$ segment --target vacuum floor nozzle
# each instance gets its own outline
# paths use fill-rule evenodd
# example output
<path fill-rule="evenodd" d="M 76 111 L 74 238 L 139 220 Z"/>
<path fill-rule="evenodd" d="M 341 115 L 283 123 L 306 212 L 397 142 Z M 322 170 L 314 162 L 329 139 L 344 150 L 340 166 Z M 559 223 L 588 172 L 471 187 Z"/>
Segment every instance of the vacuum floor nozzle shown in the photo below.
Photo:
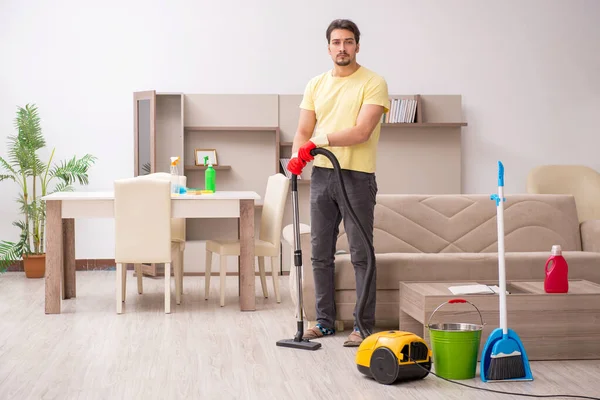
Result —
<path fill-rule="evenodd" d="M 293 339 L 284 339 L 276 342 L 276 345 L 280 347 L 286 347 L 298 349 L 311 350 L 316 350 L 321 347 L 321 343 L 317 342 L 312 342 L 306 339 L 301 340 Z"/>

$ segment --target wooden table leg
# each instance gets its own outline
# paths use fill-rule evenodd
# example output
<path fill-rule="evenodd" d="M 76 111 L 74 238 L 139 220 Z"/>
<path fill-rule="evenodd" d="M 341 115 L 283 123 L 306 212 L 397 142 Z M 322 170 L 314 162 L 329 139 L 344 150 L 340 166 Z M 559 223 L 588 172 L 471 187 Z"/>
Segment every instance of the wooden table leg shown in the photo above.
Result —
<path fill-rule="evenodd" d="M 75 223 L 74 219 L 62 219 L 63 239 L 63 252 L 64 274 L 64 288 L 63 299 L 76 298 L 76 274 L 75 251 Z"/>
<path fill-rule="evenodd" d="M 255 267 L 254 263 L 255 255 L 254 242 L 255 238 L 254 233 L 254 200 L 241 200 L 240 203 L 240 286 L 240 307 L 242 311 L 254 311 L 256 308 L 255 299 L 256 301 L 255 290 Z"/>
<path fill-rule="evenodd" d="M 428 329 L 424 327 L 424 325 L 418 321 L 408 314 L 400 310 L 399 317 L 399 330 L 413 333 L 423 338 L 428 333 Z"/>
<path fill-rule="evenodd" d="M 238 282 L 238 297 L 242 296 L 241 295 L 241 280 L 240 257 L 238 257 L 237 262 Z M 242 239 L 241 238 L 240 233 L 241 235 L 241 227 L 240 220 L 242 220 L 238 218 L 237 223 L 238 240 Z"/>
<path fill-rule="evenodd" d="M 45 314 L 59 314 L 61 311 L 61 283 L 63 279 L 62 267 L 63 265 L 63 241 L 62 222 L 61 201 L 56 200 L 46 201 L 46 261 L 45 284 Z"/>

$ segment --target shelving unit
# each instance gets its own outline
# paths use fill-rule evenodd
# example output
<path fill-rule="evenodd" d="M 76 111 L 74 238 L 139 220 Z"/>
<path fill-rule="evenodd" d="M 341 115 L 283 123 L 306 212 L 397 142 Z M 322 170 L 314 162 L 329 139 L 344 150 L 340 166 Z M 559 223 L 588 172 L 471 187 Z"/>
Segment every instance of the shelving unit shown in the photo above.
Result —
<path fill-rule="evenodd" d="M 204 188 L 204 166 L 195 166 L 194 148 L 216 149 L 219 163 L 214 167 L 217 172 L 217 190 L 252 190 L 264 196 L 268 175 L 282 171 L 280 157 L 290 157 L 299 117 L 301 94 L 286 95 L 270 94 L 192 94 L 146 91 L 134 93 L 135 166 L 134 175 L 139 175 L 145 161 L 148 172 L 169 171 L 169 157 L 179 156 L 190 187 Z M 461 137 L 463 128 L 468 126 L 463 120 L 461 95 L 416 95 L 390 95 L 394 99 L 413 99 L 417 101 L 414 122 L 382 123 L 377 158 L 378 193 L 416 193 L 425 194 L 461 192 Z M 187 220 L 187 236 L 192 246 L 186 247 L 186 271 L 203 272 L 203 253 L 196 252 L 195 245 L 209 238 L 228 239 L 237 238 L 237 220 Z M 308 164 L 299 181 L 299 218 L 301 223 L 311 224 L 309 203 L 312 163 Z M 284 226 L 292 221 L 291 197 L 284 213 Z M 289 270 L 289 254 L 282 254 L 283 270 Z M 261 211 L 259 202 L 256 214 L 257 237 Z M 232 263 L 229 272 L 238 271 Z"/>

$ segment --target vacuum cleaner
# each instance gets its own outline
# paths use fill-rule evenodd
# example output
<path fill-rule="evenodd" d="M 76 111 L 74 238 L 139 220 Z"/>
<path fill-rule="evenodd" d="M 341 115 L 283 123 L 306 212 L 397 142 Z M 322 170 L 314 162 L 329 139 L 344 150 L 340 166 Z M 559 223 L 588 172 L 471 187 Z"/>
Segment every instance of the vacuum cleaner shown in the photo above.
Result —
<path fill-rule="evenodd" d="M 398 382 L 415 380 L 425 378 L 430 372 L 432 360 L 432 351 L 421 337 L 413 333 L 395 330 L 373 333 L 364 328 L 363 313 L 369 294 L 369 290 L 363 290 L 357 305 L 357 324 L 363 340 L 358 348 L 355 360 L 359 372 L 383 384 L 392 384 Z M 303 339 L 304 329 L 302 287 L 302 256 L 300 238 L 297 183 L 297 176 L 293 173 L 291 178 L 294 240 L 294 264 L 296 268 L 298 297 L 297 308 L 297 332 L 293 339 L 285 339 L 277 341 L 277 346 L 309 350 L 316 350 L 321 347 L 321 343 Z M 363 244 L 368 250 L 368 259 L 365 283 L 365 288 L 369 288 L 373 279 L 375 264 L 375 255 L 373 246 L 352 207 L 348 198 L 338 160 L 332 152 L 324 148 L 316 148 L 310 151 L 313 157 L 320 154 L 328 158 L 331 162 L 338 179 L 345 207 L 350 217 L 359 229 Z"/>

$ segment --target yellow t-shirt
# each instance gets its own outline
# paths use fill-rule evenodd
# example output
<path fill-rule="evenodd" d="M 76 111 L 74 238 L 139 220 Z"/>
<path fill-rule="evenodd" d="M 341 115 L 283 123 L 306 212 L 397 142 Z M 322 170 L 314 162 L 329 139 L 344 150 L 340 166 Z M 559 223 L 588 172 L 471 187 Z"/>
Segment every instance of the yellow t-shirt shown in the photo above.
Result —
<path fill-rule="evenodd" d="M 360 111 L 363 104 L 374 104 L 385 107 L 384 113 L 388 112 L 390 104 L 387 84 L 385 79 L 361 65 L 354 73 L 346 77 L 334 77 L 331 70 L 312 78 L 306 86 L 300 108 L 315 111 L 317 123 L 315 129 L 314 136 L 332 133 L 355 126 Z M 376 168 L 376 149 L 380 135 L 381 123 L 379 121 L 368 141 L 357 145 L 340 147 L 326 146 L 337 158 L 342 169 L 346 169 L 372 173 Z M 333 168 L 331 162 L 324 155 L 316 155 L 313 165 L 328 168 Z"/>

